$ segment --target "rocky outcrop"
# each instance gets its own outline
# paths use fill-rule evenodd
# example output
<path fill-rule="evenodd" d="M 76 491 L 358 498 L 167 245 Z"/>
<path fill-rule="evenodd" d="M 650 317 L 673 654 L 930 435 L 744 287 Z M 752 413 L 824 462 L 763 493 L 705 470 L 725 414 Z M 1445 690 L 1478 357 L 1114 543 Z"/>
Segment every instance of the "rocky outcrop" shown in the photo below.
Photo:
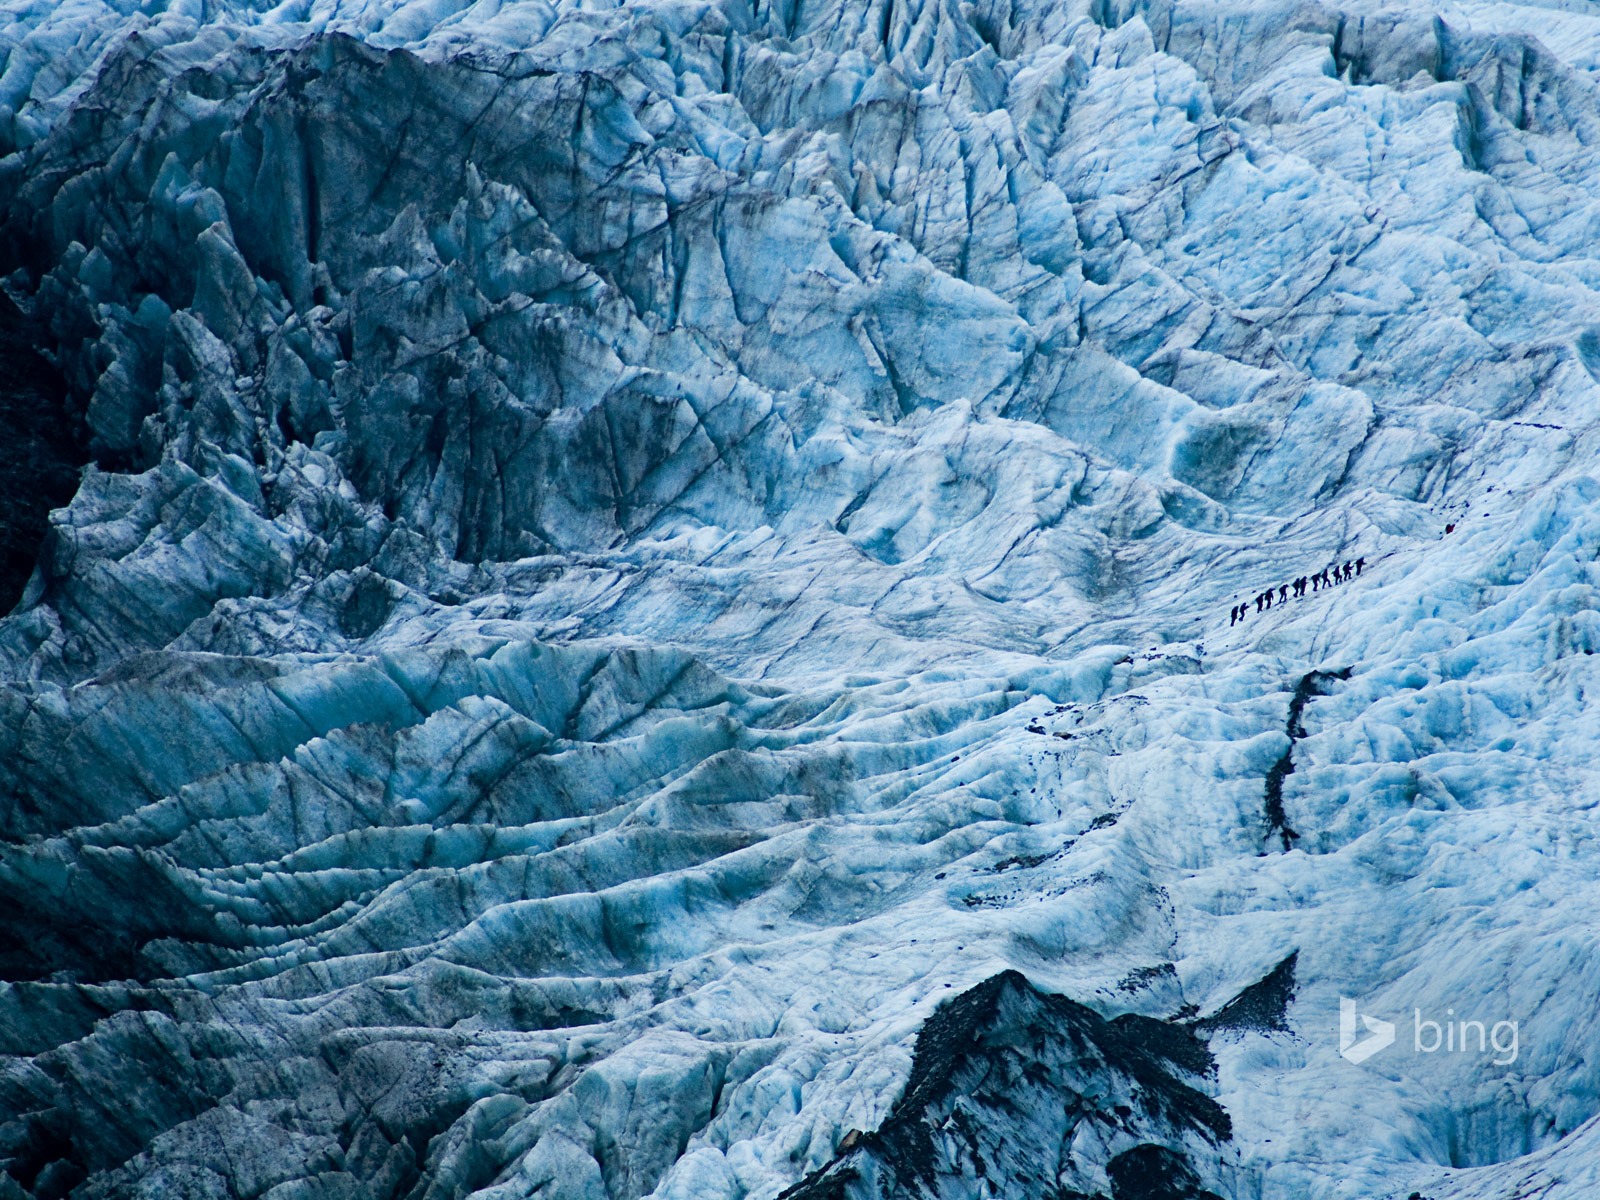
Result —
<path fill-rule="evenodd" d="M 1216 1200 L 1202 1188 L 1184 1140 L 1191 1139 L 1206 1159 L 1232 1134 L 1228 1116 L 1214 1101 L 1184 1080 L 1214 1070 L 1209 1053 L 1186 1029 L 1127 1014 L 1111 1022 L 1063 997 L 1039 994 L 1018 972 L 1006 972 L 943 1004 L 919 1032 L 907 1086 L 882 1127 L 857 1139 L 836 1161 L 783 1194 L 787 1200 L 850 1200 L 855 1197 L 917 1197 L 967 1195 L 1113 1196 L 1120 1200 Z"/>

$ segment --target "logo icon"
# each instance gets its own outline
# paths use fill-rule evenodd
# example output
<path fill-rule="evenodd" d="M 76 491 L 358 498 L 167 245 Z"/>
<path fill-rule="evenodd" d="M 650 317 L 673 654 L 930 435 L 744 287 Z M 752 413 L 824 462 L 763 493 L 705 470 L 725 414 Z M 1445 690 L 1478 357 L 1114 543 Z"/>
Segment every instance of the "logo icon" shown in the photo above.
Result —
<path fill-rule="evenodd" d="M 1391 1045 L 1395 1040 L 1395 1024 L 1358 1013 L 1356 1001 L 1340 996 L 1339 1042 L 1340 1052 L 1348 1061 L 1359 1064 Z M 1367 1033 L 1358 1040 L 1357 1034 L 1358 1016 Z"/>

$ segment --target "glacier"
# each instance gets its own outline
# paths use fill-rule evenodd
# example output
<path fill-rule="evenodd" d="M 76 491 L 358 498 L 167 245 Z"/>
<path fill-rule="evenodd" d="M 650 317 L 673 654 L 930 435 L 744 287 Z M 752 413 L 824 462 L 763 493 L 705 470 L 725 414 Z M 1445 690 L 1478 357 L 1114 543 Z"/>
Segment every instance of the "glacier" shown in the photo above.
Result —
<path fill-rule="evenodd" d="M 1590 1200 L 1600 1194 L 1600 849 L 1596 843 L 1600 612 L 1600 12 L 1574 0 L 9 0 L 0 7 L 0 523 L 0 938 L 0 1198 L 971 1200 Z M 1360 575 L 1293 597 L 1277 589 L 1359 558 Z"/>

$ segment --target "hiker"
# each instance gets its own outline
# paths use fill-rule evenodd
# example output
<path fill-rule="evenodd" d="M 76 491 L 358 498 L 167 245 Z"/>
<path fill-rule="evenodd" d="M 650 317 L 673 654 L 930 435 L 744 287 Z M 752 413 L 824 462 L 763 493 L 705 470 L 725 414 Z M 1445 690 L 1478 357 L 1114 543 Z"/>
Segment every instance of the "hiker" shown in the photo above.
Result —
<path fill-rule="evenodd" d="M 1313 593 L 1320 589 L 1320 577 L 1316 574 L 1310 575 L 1310 582 Z"/>
<path fill-rule="evenodd" d="M 1361 575 L 1364 565 L 1364 557 L 1359 557 L 1355 562 L 1355 570 L 1358 577 Z"/>
<path fill-rule="evenodd" d="M 1446 525 L 1445 530 L 1445 534 L 1449 534 L 1453 533 L 1455 526 L 1454 522 Z"/>
<path fill-rule="evenodd" d="M 1230 608 L 1230 627 L 1236 624 L 1238 620 L 1239 610 L 1237 605 Z"/>
<path fill-rule="evenodd" d="M 1264 593 L 1265 603 L 1265 607 L 1268 611 L 1272 607 L 1273 599 L 1273 591 L 1270 587 Z"/>
<path fill-rule="evenodd" d="M 1256 611 L 1259 613 L 1263 610 L 1263 598 L 1262 594 L 1258 594 L 1255 598 Z"/>
<path fill-rule="evenodd" d="M 1286 603 L 1288 596 L 1288 589 L 1286 585 L 1280 585 L 1279 592 L 1279 604 Z"/>

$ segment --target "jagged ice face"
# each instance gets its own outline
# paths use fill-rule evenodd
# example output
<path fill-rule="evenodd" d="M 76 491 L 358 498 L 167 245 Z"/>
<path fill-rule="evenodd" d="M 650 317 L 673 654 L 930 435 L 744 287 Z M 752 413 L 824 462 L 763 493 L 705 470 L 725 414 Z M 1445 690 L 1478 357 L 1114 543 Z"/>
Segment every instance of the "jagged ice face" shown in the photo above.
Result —
<path fill-rule="evenodd" d="M 1592 924 L 1600 501 L 1594 458 L 1600 351 L 1600 20 L 1587 5 L 925 0 L 584 4 L 521 0 L 17 0 L 0 11 L 0 356 L 0 544 L 17 606 L 0 624 L 0 1197 L 958 1198 L 1587 1200 L 1600 1192 L 1600 979 Z"/>

